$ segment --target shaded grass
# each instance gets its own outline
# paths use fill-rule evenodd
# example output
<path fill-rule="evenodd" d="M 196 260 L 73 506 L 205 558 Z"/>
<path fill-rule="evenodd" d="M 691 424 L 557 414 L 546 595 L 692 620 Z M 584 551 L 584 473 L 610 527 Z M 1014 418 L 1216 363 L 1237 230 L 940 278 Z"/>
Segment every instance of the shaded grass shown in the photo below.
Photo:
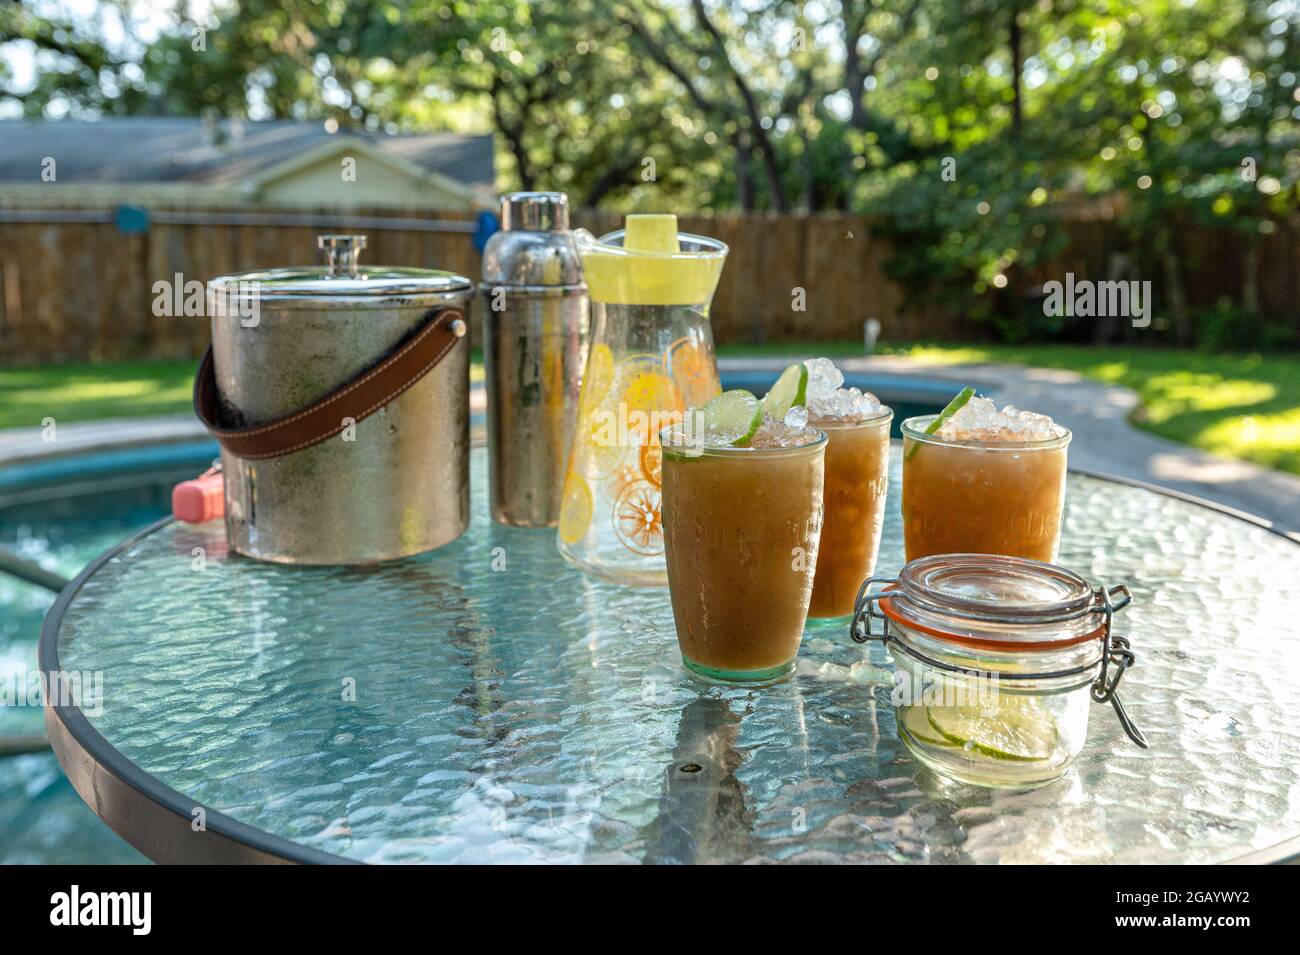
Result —
<path fill-rule="evenodd" d="M 915 344 L 880 349 L 882 353 L 901 354 L 936 363 L 1002 362 L 1070 370 L 1096 380 L 1127 387 L 1137 392 L 1142 404 L 1132 419 L 1135 425 L 1164 437 L 1214 453 L 1300 474 L 1300 353 L 1230 354 L 1160 349 L 1060 345 L 1032 346 Z M 726 347 L 719 350 L 726 355 L 773 355 L 805 349 L 771 345 Z M 861 356 L 862 348 L 856 341 L 812 346 L 814 352 L 834 357 Z"/>
<path fill-rule="evenodd" d="M 118 418 L 184 413 L 190 409 L 193 374 L 197 363 L 192 360 L 169 360 L 76 364 L 0 369 L 0 427 L 40 427 L 44 419 L 52 417 L 57 424 Z"/>

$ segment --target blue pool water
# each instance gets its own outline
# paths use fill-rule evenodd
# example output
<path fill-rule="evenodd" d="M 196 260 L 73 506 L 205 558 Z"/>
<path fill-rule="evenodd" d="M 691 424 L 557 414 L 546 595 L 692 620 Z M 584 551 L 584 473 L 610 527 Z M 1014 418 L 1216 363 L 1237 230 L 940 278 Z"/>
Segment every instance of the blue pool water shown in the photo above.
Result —
<path fill-rule="evenodd" d="M 65 577 L 72 578 L 96 555 L 169 512 L 171 487 L 205 469 L 215 454 L 215 444 L 202 442 L 61 458 L 0 469 L 0 545 Z M 120 863 L 147 861 L 94 816 L 67 782 L 54 756 L 48 752 L 0 758 L 0 863 Z M 54 597 L 53 593 L 0 574 L 0 679 L 11 680 L 37 671 L 36 646 L 42 620 Z M 39 707 L 0 706 L 0 735 L 37 733 L 44 727 Z"/>

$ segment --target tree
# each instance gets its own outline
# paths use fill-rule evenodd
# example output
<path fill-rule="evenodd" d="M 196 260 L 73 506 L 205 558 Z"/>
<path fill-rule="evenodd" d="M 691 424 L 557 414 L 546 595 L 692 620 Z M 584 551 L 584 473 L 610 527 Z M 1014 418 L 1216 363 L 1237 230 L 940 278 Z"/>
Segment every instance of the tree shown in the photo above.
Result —
<path fill-rule="evenodd" d="M 1126 247 L 1115 252 L 1139 275 L 1158 277 L 1176 341 L 1193 341 L 1198 321 L 1186 290 L 1185 222 L 1231 229 L 1242 238 L 1241 306 L 1260 313 L 1259 260 L 1269 230 L 1296 227 L 1300 170 L 1297 87 L 1300 11 L 1268 0 L 860 0 L 410 0 L 225 0 L 200 24 L 180 4 L 164 34 L 146 45 L 136 36 L 110 45 L 96 23 L 9 6 L 0 10 L 0 42 L 29 44 L 39 50 L 36 88 L 22 91 L 0 73 L 0 103 L 27 113 L 222 113 L 259 118 L 335 119 L 340 125 L 399 131 L 436 127 L 497 133 L 503 187 L 566 189 L 583 204 L 635 209 L 843 210 L 870 214 L 900 249 L 892 268 L 914 293 L 987 318 L 1005 336 L 1045 330 L 1030 301 L 1033 274 L 1067 241 L 1059 210 L 1070 204 L 1115 208 Z M 125 0 L 107 6 L 127 23 Z"/>

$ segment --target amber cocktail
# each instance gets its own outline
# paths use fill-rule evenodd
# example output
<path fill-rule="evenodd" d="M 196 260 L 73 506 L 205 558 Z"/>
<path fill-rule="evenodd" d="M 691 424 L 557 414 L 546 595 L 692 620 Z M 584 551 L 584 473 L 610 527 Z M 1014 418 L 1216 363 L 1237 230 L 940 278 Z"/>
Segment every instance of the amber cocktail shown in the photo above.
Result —
<path fill-rule="evenodd" d="M 1067 450 L 1071 435 L 1068 430 L 1051 423 L 1051 437 L 1041 437 L 1042 431 L 1030 431 L 1032 440 L 1018 440 L 1015 432 L 978 430 L 945 437 L 943 429 L 934 435 L 925 433 L 935 416 L 921 416 L 904 421 L 902 510 L 907 561 L 936 554 L 961 553 L 990 553 L 1054 562 L 1058 553 L 1065 491 Z"/>
<path fill-rule="evenodd" d="M 708 680 L 725 684 L 762 685 L 780 680 L 793 670 L 812 591 L 822 518 L 822 496 L 826 435 L 809 427 L 798 445 L 783 447 L 683 447 L 665 430 L 662 451 L 662 507 L 668 578 L 677 633 L 685 667 Z"/>
<path fill-rule="evenodd" d="M 810 424 L 826 432 L 828 441 L 825 457 L 824 505 L 825 513 L 809 615 L 816 618 L 840 617 L 851 614 L 859 587 L 874 571 L 883 525 L 888 474 L 890 425 L 894 413 L 887 407 L 867 420 L 814 419 Z"/>

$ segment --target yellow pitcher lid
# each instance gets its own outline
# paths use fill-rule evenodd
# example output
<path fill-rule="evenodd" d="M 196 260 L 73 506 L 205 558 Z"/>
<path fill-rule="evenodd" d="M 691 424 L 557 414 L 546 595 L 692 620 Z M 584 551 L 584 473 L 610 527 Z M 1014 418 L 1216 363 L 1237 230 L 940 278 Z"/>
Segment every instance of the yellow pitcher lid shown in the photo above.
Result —
<path fill-rule="evenodd" d="M 594 240 L 578 241 L 590 297 L 594 300 L 610 304 L 643 305 L 705 305 L 711 300 L 719 279 L 727 250 L 726 245 L 714 239 L 677 232 L 677 216 L 670 214 L 631 214 L 626 217 L 624 229 Z"/>

